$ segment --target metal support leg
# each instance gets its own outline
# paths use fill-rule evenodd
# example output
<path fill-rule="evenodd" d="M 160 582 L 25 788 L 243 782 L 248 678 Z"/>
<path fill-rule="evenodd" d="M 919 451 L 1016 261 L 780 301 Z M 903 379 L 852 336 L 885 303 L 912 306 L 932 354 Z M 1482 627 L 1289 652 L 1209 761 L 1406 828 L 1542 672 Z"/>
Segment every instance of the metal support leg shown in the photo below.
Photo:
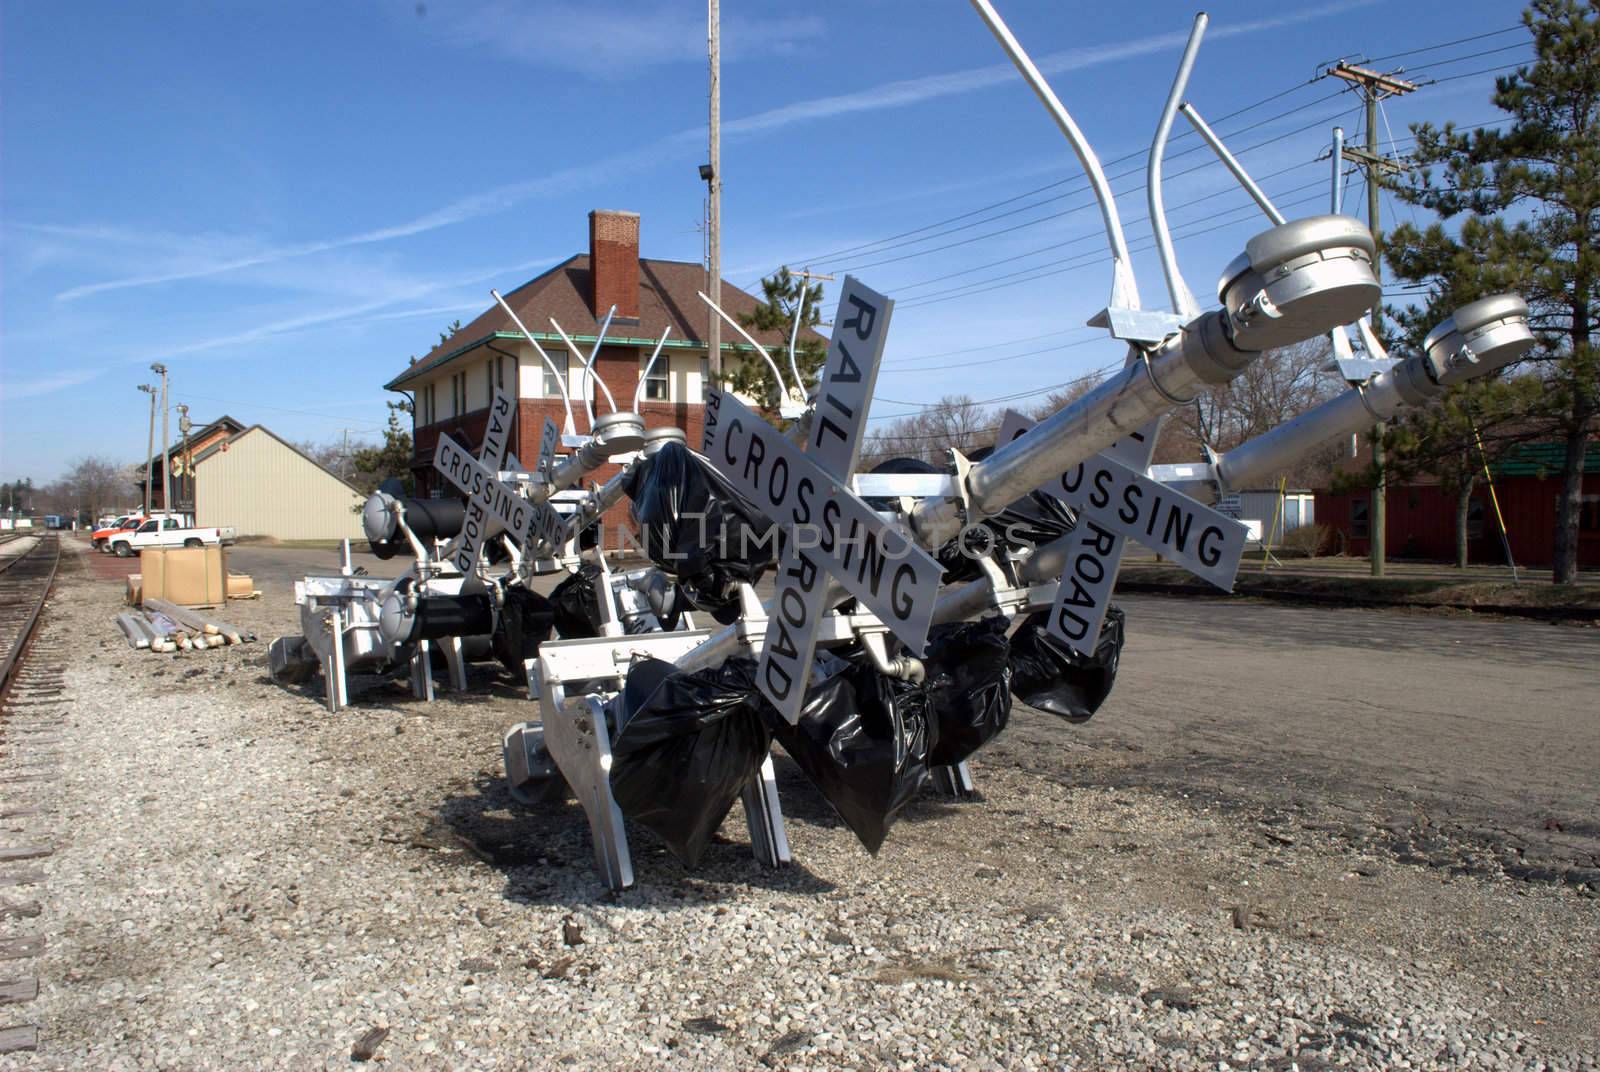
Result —
<path fill-rule="evenodd" d="M 544 719 L 545 745 L 588 817 L 599 870 L 608 886 L 615 891 L 633 886 L 634 879 L 622 815 L 612 795 L 609 779 L 611 757 L 604 702 L 595 694 L 573 704 L 564 704 L 564 692 L 556 685 L 541 703 Z"/>
<path fill-rule="evenodd" d="M 331 653 L 324 663 L 324 674 L 327 686 L 327 706 L 330 713 L 336 713 L 348 705 L 348 689 L 343 638 L 344 632 L 343 613 L 337 608 L 330 610 L 328 620 L 331 637 Z"/>
<path fill-rule="evenodd" d="M 464 693 L 468 688 L 466 668 L 461 637 L 452 637 L 441 638 L 440 642 L 447 666 L 451 690 Z"/>
<path fill-rule="evenodd" d="M 969 801 L 976 800 L 978 796 L 967 762 L 963 761 L 955 765 L 934 767 L 931 771 L 933 785 L 939 793 L 955 801 Z"/>
<path fill-rule="evenodd" d="M 431 641 L 423 640 L 418 642 L 416 650 L 412 656 L 410 669 L 413 694 L 416 698 L 425 702 L 432 702 L 435 698 L 435 692 L 431 660 Z"/>
<path fill-rule="evenodd" d="M 775 779 L 775 770 L 770 753 L 764 760 L 760 768 L 741 791 L 754 857 L 765 866 L 774 869 L 792 862 Z"/>

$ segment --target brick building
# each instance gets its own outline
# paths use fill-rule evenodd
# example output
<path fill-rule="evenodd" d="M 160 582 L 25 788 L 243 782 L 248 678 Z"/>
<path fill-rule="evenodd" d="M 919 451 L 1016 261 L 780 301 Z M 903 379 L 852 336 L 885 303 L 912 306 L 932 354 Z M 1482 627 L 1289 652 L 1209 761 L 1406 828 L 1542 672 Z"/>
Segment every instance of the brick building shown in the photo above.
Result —
<path fill-rule="evenodd" d="M 602 392 L 590 382 L 586 393 L 582 358 L 593 345 L 608 309 L 617 307 L 595 363 L 595 372 L 616 398 L 618 409 L 631 409 L 642 371 L 664 329 L 671 333 L 637 407 L 648 428 L 675 425 L 685 431 L 691 446 L 698 447 L 702 435 L 704 385 L 707 379 L 709 310 L 696 294 L 708 287 L 707 271 L 698 263 L 640 258 L 639 251 L 640 218 L 636 213 L 598 210 L 589 214 L 589 253 L 575 255 L 504 296 L 509 305 L 564 374 L 578 434 L 589 432 L 583 401 L 587 392 L 598 418 L 610 410 Z M 431 464 L 439 434 L 446 433 L 476 453 L 482 438 L 494 385 L 502 386 L 519 400 L 509 450 L 526 464 L 537 456 L 544 419 L 550 415 L 560 427 L 566 417 L 558 382 L 503 309 L 494 304 L 388 383 L 386 389 L 408 394 L 413 400 L 414 471 L 419 495 L 443 495 L 445 486 Z M 723 281 L 721 306 L 734 317 L 755 310 L 759 300 Z M 724 368 L 752 353 L 746 344 L 722 342 Z M 777 332 L 751 333 L 777 357 L 789 340 Z M 551 323 L 552 317 L 584 354 L 571 354 Z M 593 474 L 598 483 L 617 472 L 610 464 Z"/>

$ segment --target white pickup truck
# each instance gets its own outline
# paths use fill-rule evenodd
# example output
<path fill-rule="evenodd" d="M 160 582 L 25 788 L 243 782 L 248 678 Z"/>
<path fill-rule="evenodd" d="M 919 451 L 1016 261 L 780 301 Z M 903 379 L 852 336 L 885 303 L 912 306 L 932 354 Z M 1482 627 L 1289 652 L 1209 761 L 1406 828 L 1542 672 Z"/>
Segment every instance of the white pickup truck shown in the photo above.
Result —
<path fill-rule="evenodd" d="M 150 548 L 200 547 L 207 545 L 234 543 L 237 531 L 231 527 L 194 527 L 192 517 L 185 515 L 150 518 L 135 530 L 120 532 L 112 538 L 107 549 L 120 557 L 128 557 Z"/>

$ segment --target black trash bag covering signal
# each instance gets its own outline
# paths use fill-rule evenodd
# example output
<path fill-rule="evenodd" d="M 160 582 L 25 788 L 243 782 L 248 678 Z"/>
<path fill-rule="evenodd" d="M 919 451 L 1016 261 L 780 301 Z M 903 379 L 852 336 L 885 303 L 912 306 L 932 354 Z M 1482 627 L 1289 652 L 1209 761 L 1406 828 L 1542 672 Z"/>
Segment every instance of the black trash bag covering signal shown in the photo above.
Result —
<path fill-rule="evenodd" d="M 931 767 L 953 765 L 963 761 L 1006 728 L 1011 708 L 1011 672 L 1006 618 L 996 616 L 973 622 L 951 623 L 935 627 L 930 633 L 924 686 L 937 733 L 926 760 Z"/>
<path fill-rule="evenodd" d="M 764 705 L 756 686 L 755 660 L 735 658 L 718 667 L 685 673 L 658 659 L 643 660 L 630 668 L 622 695 L 622 713 L 612 741 L 611 788 L 623 815 L 656 833 L 683 864 L 694 867 L 741 792 L 768 755 L 771 740 L 762 711 Z"/>
<path fill-rule="evenodd" d="M 540 645 L 550 637 L 555 617 L 555 608 L 549 599 L 520 585 L 506 587 L 492 643 L 494 654 L 509 671 L 520 679 L 525 671 L 525 660 L 536 657 Z"/>
<path fill-rule="evenodd" d="M 915 797 L 928 776 L 928 755 L 934 744 L 927 696 L 921 686 L 885 676 L 869 665 L 857 664 L 809 690 L 797 724 L 792 727 L 768 706 L 774 736 L 869 852 L 876 853 L 900 810 Z"/>
<path fill-rule="evenodd" d="M 1043 492 L 1034 491 L 1010 503 L 999 513 L 986 518 L 983 522 L 1007 548 L 1017 549 L 1042 546 L 1069 533 L 1076 523 L 1075 513 L 1058 499 Z M 981 461 L 993 453 L 994 447 L 984 447 L 973 451 L 969 457 L 972 462 Z"/>
<path fill-rule="evenodd" d="M 554 627 L 562 639 L 590 638 L 599 636 L 602 632 L 597 593 L 600 570 L 597 564 L 585 563 L 561 582 L 550 593 Z"/>
<path fill-rule="evenodd" d="M 1001 512 L 965 529 L 962 533 L 933 552 L 934 556 L 944 570 L 944 583 L 955 583 L 975 579 L 983 574 L 977 560 L 1001 548 L 1016 550 L 1035 547 L 1054 541 L 1070 531 L 1075 522 L 1073 513 L 1058 500 L 1044 493 L 1033 492 L 1007 505 Z M 896 474 L 953 473 L 953 467 L 936 465 L 918 458 L 892 458 L 880 463 L 870 472 Z M 876 510 L 894 510 L 897 501 L 888 497 L 868 497 L 864 500 Z M 969 459 L 978 461 L 992 453 L 992 447 L 983 447 L 970 452 Z"/>
<path fill-rule="evenodd" d="M 771 522 L 744 501 L 712 466 L 681 443 L 671 442 L 630 470 L 623 487 L 631 502 L 630 513 L 638 527 L 642 550 L 660 570 L 676 577 L 681 591 L 699 608 L 712 613 L 725 624 L 737 617 L 737 599 L 726 596 L 733 582 L 755 582 L 776 563 L 777 546 L 768 537 Z"/>
<path fill-rule="evenodd" d="M 1125 637 L 1125 615 L 1119 607 L 1113 605 L 1108 608 L 1093 659 L 1082 656 L 1051 638 L 1047 632 L 1047 613 L 1041 612 L 1030 616 L 1012 636 L 1010 645 L 1011 687 L 1015 696 L 1029 705 L 1076 723 L 1089 719 L 1110 693 L 1114 684 Z"/>

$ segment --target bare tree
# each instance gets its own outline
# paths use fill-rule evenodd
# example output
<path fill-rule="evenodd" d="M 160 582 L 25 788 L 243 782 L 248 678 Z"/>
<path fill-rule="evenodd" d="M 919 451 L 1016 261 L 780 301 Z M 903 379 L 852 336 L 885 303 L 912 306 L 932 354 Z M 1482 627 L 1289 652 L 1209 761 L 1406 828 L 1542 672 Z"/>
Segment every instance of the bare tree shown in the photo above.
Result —
<path fill-rule="evenodd" d="M 1191 405 L 1181 408 L 1169 424 L 1170 438 L 1183 445 L 1204 445 L 1222 453 L 1295 417 L 1344 389 L 1336 374 L 1326 370 L 1331 349 L 1328 338 L 1322 337 L 1264 353 L 1232 381 L 1203 391 Z M 1272 479 L 1284 476 L 1297 485 L 1323 485 L 1340 448 L 1336 444 L 1290 464 Z"/>
<path fill-rule="evenodd" d="M 75 462 L 59 483 L 63 496 L 70 494 L 79 511 L 86 512 L 89 519 L 98 518 L 106 508 L 120 508 L 134 498 L 135 481 L 131 479 L 129 469 L 99 457 L 85 457 Z"/>
<path fill-rule="evenodd" d="M 980 447 L 992 444 L 998 422 L 991 413 L 967 395 L 948 396 L 919 413 L 894 420 L 883 430 L 870 433 L 864 446 L 862 468 L 866 469 L 888 458 L 918 458 L 937 465 L 948 463 L 950 447 L 969 453 Z"/>
<path fill-rule="evenodd" d="M 1043 403 L 1033 409 L 1031 415 L 1037 420 L 1043 420 L 1081 398 L 1099 386 L 1104 381 L 1104 375 L 1097 370 L 1087 375 L 1069 383 L 1064 387 L 1048 395 Z"/>

